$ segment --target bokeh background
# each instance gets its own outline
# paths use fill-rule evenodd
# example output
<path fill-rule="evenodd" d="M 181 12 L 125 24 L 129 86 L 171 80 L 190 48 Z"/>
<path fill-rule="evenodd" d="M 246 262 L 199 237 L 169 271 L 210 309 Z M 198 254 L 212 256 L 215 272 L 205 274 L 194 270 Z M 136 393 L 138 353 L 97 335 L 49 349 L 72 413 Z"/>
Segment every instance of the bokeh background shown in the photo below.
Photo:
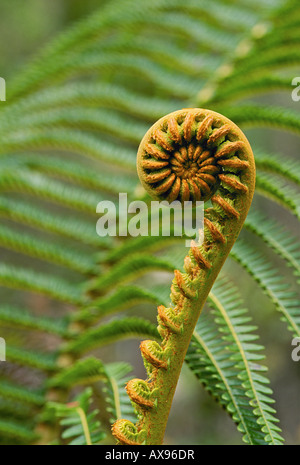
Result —
<path fill-rule="evenodd" d="M 8 87 L 11 80 L 40 49 L 75 21 L 85 16 L 106 2 L 97 0 L 36 0 L 2 0 L 0 10 L 0 75 L 6 79 Z M 291 360 L 291 336 L 280 319 L 274 316 L 274 308 L 255 283 L 248 279 L 246 275 L 237 265 L 230 261 L 225 267 L 229 274 L 235 279 L 243 293 L 244 299 L 259 328 L 260 341 L 266 348 L 266 363 L 269 368 L 269 374 L 276 401 L 276 407 L 285 439 L 287 444 L 300 444 L 300 362 L 296 363 Z M 188 368 L 184 367 L 174 401 L 166 435 L 166 443 L 173 444 L 242 444 L 241 438 L 230 418 L 201 387 Z M 283 151 L 298 160 L 300 147 L 299 138 L 288 133 L 279 133 L 273 129 L 266 130 L 247 130 L 250 141 L 255 140 L 262 148 L 279 153 Z M 135 375 L 144 377 L 144 370 L 140 355 L 137 349 L 137 339 L 123 341 L 95 352 L 106 361 L 125 360 L 135 365 Z M 267 215 L 274 217 L 284 225 L 288 222 L 295 235 L 299 237 L 299 224 L 288 212 L 259 195 L 255 200 Z M 261 95 L 256 101 L 274 104 L 282 104 L 298 111 L 300 110 L 300 103 L 293 102 L 288 93 L 282 92 L 275 95 Z M 42 306 L 44 315 L 61 311 L 44 297 L 26 296 L 26 302 L 37 314 Z M 1 260 L 27 265 L 32 260 L 0 248 Z M 24 304 L 24 294 L 0 287 L 1 300 L 7 299 L 17 304 Z M 155 309 L 150 305 L 144 305 L 142 309 L 134 307 L 129 314 L 145 316 L 155 322 Z M 278 265 L 293 288 L 297 290 L 292 274 L 278 257 Z M 38 383 L 40 379 L 35 379 L 32 373 L 26 374 L 21 370 L 16 377 L 24 376 L 28 385 Z M 45 344 L 45 340 L 33 340 L 37 337 L 32 334 L 32 343 L 35 348 Z M 165 280 L 167 287 L 169 282 L 169 276 L 159 276 L 159 280 Z M 55 340 L 48 340 L 49 347 L 55 346 Z"/>

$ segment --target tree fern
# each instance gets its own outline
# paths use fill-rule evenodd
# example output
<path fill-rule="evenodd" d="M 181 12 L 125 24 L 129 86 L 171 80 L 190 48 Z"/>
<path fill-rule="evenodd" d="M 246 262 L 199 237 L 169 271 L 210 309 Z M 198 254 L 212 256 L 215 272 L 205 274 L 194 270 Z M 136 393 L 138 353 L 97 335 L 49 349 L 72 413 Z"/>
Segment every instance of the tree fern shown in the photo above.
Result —
<path fill-rule="evenodd" d="M 296 155 L 300 124 L 296 103 L 291 101 L 292 81 L 299 67 L 300 11 L 296 0 L 235 0 L 187 1 L 183 4 L 180 0 L 123 1 L 109 0 L 89 17 L 81 19 L 47 45 L 27 67 L 7 82 L 7 101 L 0 107 L 0 244 L 3 257 L 0 266 L 1 303 L 0 310 L 0 336 L 6 339 L 8 368 L 3 364 L 3 379 L 0 383 L 1 443 L 21 444 L 58 442 L 63 444 L 110 443 L 109 424 L 124 417 L 133 422 L 136 418 L 125 389 L 131 367 L 119 360 L 112 364 L 100 359 L 98 348 L 125 338 L 159 337 L 153 323 L 155 309 L 149 317 L 144 312 L 157 305 L 169 306 L 169 288 L 174 268 L 183 271 L 184 237 L 99 237 L 96 233 L 96 206 L 102 200 L 113 200 L 117 205 L 119 192 L 126 192 L 130 200 L 151 200 L 138 183 L 135 166 L 137 146 L 148 128 L 161 117 L 182 108 L 209 108 L 225 115 L 245 130 L 254 152 L 257 170 L 255 202 L 245 223 L 245 229 L 232 251 L 224 274 L 231 275 L 230 266 L 234 262 L 249 284 L 255 279 L 258 296 L 261 290 L 293 334 L 299 336 L 299 296 L 295 290 L 299 280 L 299 242 L 295 231 L 299 218 L 299 172 Z M 187 364 L 210 393 L 229 412 L 247 444 L 277 444 L 282 442 L 262 361 L 261 346 L 256 340 L 256 330 L 239 297 L 245 284 L 236 277 L 235 286 L 220 279 L 215 283 L 206 310 L 199 320 L 186 359 Z M 278 260 L 283 260 L 292 271 L 287 275 L 278 268 Z M 286 218 L 284 226 L 272 210 L 275 204 L 278 213 Z M 80 391 L 73 406 L 67 403 L 74 400 L 73 387 Z M 62 418 L 63 438 L 57 428 Z M 293 149 L 287 150 L 292 133 Z"/>

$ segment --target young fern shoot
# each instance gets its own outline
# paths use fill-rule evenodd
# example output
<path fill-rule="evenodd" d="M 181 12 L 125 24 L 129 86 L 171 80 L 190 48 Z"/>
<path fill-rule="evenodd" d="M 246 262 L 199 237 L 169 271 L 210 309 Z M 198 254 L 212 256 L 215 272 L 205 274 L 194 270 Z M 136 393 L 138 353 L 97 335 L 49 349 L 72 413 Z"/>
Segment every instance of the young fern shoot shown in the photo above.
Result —
<path fill-rule="evenodd" d="M 173 398 L 182 366 L 195 326 L 208 295 L 227 257 L 241 230 L 251 204 L 255 185 L 255 166 L 253 154 L 249 143 L 242 131 L 226 117 L 212 111 L 194 108 L 177 111 L 162 118 L 153 125 L 143 138 L 138 151 L 137 166 L 141 182 L 147 191 L 156 199 L 170 201 L 211 201 L 211 206 L 205 210 L 204 227 L 204 240 L 202 244 L 192 241 L 190 250 L 184 261 L 184 274 L 176 269 L 171 289 L 171 303 L 169 308 L 158 306 L 158 329 L 162 339 L 162 343 L 147 340 L 141 343 L 141 351 L 148 377 L 146 381 L 135 379 L 129 381 L 126 387 L 129 396 L 135 405 L 139 419 L 136 425 L 126 420 L 119 420 L 112 426 L 112 433 L 120 444 L 137 445 L 158 445 L 163 443 L 164 435 Z"/>

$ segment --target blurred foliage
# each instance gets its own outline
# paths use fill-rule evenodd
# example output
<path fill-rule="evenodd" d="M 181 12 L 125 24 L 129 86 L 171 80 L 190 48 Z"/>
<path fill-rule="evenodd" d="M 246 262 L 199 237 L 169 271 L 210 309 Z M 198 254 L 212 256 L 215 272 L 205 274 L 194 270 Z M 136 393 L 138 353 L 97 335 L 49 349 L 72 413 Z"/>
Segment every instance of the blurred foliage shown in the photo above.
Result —
<path fill-rule="evenodd" d="M 299 330 L 299 297 L 289 292 L 299 292 L 299 130 L 300 126 L 299 103 L 291 100 L 291 78 L 300 75 L 299 40 L 300 11 L 298 2 L 231 0 L 205 2 L 151 1 L 33 0 L 2 0 L 0 24 L 0 73 L 7 81 L 7 103 L 1 103 L 0 224 L 1 261 L 0 266 L 0 335 L 7 340 L 7 364 L 1 364 L 0 401 L 0 444 L 48 443 L 58 436 L 58 422 L 44 412 L 47 399 L 63 405 L 81 393 L 81 383 L 93 386 L 93 406 L 110 442 L 109 425 L 120 414 L 132 414 L 122 389 L 131 363 L 136 377 L 144 377 L 137 338 L 155 334 L 156 304 L 167 300 L 172 274 L 169 270 L 182 263 L 182 244 L 138 242 L 101 240 L 95 234 L 96 204 L 103 199 L 116 199 L 118 192 L 128 192 L 130 198 L 145 198 L 135 174 L 135 154 L 140 138 L 153 121 L 172 110 L 188 106 L 204 106 L 221 112 L 232 119 L 244 129 L 254 149 L 258 168 L 257 193 L 241 239 L 259 254 L 258 263 L 237 246 L 222 272 L 238 289 L 258 329 L 259 344 L 263 344 L 278 416 L 286 444 L 300 444 L 299 364 L 291 361 L 291 333 L 285 330 L 293 321 L 295 335 Z M 209 397 L 191 371 L 185 366 L 174 401 L 166 436 L 167 444 L 240 444 L 241 438 L 234 425 L 211 397 L 222 403 L 217 388 Z M 222 344 L 222 329 L 207 307 L 203 314 L 205 325 L 212 325 Z M 99 274 L 112 286 L 90 295 L 90 285 Z M 60 392 L 55 383 L 69 377 L 77 382 Z M 122 405 L 116 401 L 116 385 L 122 397 Z M 37 53 L 37 58 L 28 66 L 21 68 Z M 110 362 L 123 362 L 112 371 Z M 95 355 L 99 363 L 85 357 Z M 131 282 L 123 283 L 124 274 Z M 104 378 L 107 391 L 103 392 Z M 198 331 L 201 336 L 201 319 Z"/>

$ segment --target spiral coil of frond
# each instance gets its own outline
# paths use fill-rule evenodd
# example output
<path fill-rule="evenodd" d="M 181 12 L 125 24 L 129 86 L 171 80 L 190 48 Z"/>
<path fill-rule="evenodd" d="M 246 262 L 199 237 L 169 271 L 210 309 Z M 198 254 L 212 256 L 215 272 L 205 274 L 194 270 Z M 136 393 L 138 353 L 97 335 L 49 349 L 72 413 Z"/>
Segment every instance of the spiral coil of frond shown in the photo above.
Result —
<path fill-rule="evenodd" d="M 221 115 L 208 110 L 198 109 L 184 109 L 161 118 L 147 133 L 141 143 L 138 153 L 137 168 L 142 185 L 154 198 L 171 202 L 175 200 L 186 201 L 211 201 L 211 206 L 205 210 L 204 239 L 203 245 L 192 240 L 190 250 L 184 261 L 184 273 L 176 269 L 171 289 L 171 307 L 158 306 L 158 330 L 162 338 L 161 345 L 153 341 L 142 341 L 141 350 L 148 376 L 148 381 L 134 380 L 133 384 L 128 385 L 127 391 L 139 414 L 139 420 L 136 426 L 132 425 L 130 430 L 144 439 L 139 444 L 161 444 L 178 378 L 193 331 L 208 294 L 234 243 L 242 227 L 251 203 L 254 190 L 255 176 L 255 168 L 252 150 L 245 136 L 235 124 Z M 113 433 L 121 444 L 132 444 L 132 432 L 128 436 L 128 440 L 123 428 L 122 435 L 118 434 L 118 428 L 124 426 L 124 420 L 118 420 L 113 427 Z M 137 390 L 136 386 L 142 387 L 142 392 Z M 150 402 L 151 397 L 156 399 Z"/>

